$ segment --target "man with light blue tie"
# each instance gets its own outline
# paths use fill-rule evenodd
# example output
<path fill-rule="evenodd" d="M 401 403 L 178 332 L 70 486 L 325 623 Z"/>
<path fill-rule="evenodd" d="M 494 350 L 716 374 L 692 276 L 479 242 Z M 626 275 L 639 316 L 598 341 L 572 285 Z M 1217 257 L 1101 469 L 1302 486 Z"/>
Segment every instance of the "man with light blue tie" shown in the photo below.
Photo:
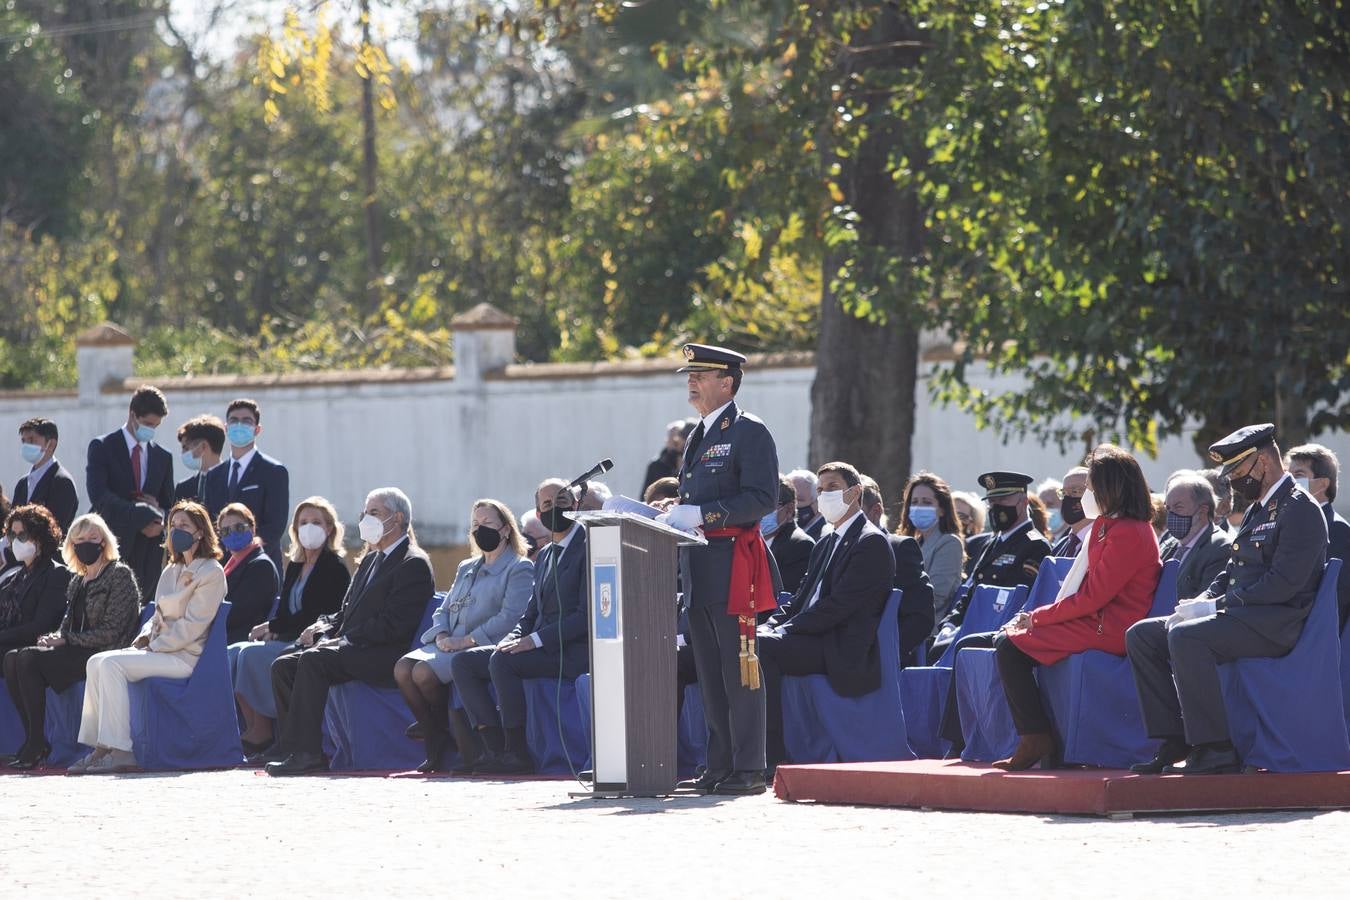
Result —
<path fill-rule="evenodd" d="M 289 473 L 283 464 L 258 450 L 256 441 L 262 430 L 260 407 L 255 400 L 243 398 L 232 401 L 227 408 L 226 437 L 232 453 L 223 463 L 215 467 L 207 476 L 207 508 L 213 520 L 228 503 L 241 502 L 252 511 L 257 522 L 257 534 L 262 539 L 266 555 L 275 562 L 282 559 L 280 541 L 289 524 Z"/>

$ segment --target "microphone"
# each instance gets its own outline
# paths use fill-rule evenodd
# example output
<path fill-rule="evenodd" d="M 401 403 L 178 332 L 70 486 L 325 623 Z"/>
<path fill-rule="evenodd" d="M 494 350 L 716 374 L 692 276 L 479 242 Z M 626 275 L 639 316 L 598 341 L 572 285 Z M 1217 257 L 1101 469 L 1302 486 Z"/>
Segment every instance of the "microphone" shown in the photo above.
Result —
<path fill-rule="evenodd" d="M 594 477 L 609 472 L 613 467 L 613 463 L 612 459 L 607 458 L 602 460 L 586 472 L 574 479 L 569 483 L 569 487 L 573 487 L 580 486 Z"/>

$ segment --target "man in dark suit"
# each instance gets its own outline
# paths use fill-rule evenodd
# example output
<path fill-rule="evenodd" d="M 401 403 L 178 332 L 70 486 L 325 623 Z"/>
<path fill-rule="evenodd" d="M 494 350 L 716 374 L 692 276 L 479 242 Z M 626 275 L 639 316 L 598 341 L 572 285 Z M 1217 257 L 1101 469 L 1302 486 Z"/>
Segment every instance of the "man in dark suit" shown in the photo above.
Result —
<path fill-rule="evenodd" d="M 173 503 L 173 464 L 170 452 L 154 443 L 155 431 L 169 411 L 164 396 L 155 386 L 141 386 L 132 395 L 127 421 L 116 431 L 90 442 L 87 455 L 86 488 L 92 511 L 100 514 L 117 538 L 121 558 L 135 573 L 145 604 L 154 598 L 163 559 L 162 536 L 167 514 Z"/>
<path fill-rule="evenodd" d="M 1230 551 L 1228 534 L 1214 526 L 1213 518 L 1216 502 L 1210 481 L 1196 472 L 1183 470 L 1172 475 L 1166 483 L 1167 539 L 1160 548 L 1161 561 L 1180 560 L 1177 584 L 1177 598 L 1198 597 L 1226 564 Z"/>
<path fill-rule="evenodd" d="M 843 696 L 861 696 L 879 688 L 882 676 L 876 631 L 894 580 L 895 561 L 885 534 L 861 512 L 863 489 L 861 475 L 848 463 L 831 462 L 817 470 L 822 510 L 835 530 L 815 547 L 807 574 L 795 596 L 760 628 L 760 658 L 767 704 L 766 725 L 767 768 L 771 771 L 787 758 L 783 737 L 781 686 L 784 675 L 825 674 L 833 689 Z M 926 602 L 932 610 L 931 589 Z"/>
<path fill-rule="evenodd" d="M 1085 545 L 1092 525 L 1095 520 L 1087 517 L 1082 505 L 1082 497 L 1087 488 L 1087 468 L 1079 466 L 1071 469 L 1066 473 L 1059 493 L 1061 517 L 1067 527 L 1064 533 L 1052 546 L 1050 556 L 1075 558 Z"/>
<path fill-rule="evenodd" d="M 1218 671 L 1219 664 L 1241 658 L 1282 656 L 1295 646 L 1313 604 L 1322 577 L 1327 547 L 1325 518 L 1316 501 L 1296 485 L 1283 466 L 1271 423 L 1242 428 L 1210 447 L 1211 458 L 1222 465 L 1235 493 L 1251 503 L 1233 540 L 1228 565 L 1199 597 L 1182 600 L 1173 616 L 1144 619 L 1127 630 L 1126 645 L 1147 734 L 1163 742 L 1153 759 L 1131 767 L 1139 774 L 1213 774 L 1238 772 L 1241 764 L 1231 740 Z"/>
<path fill-rule="evenodd" d="M 756 614 L 775 606 L 768 552 L 759 529 L 760 520 L 777 506 L 778 462 L 774 439 L 761 420 L 738 409 L 734 399 L 742 379 L 745 356 L 724 348 L 690 344 L 684 348 L 688 398 L 702 419 L 687 444 L 680 477 L 680 501 L 664 515 L 671 527 L 687 530 L 701 528 L 709 544 L 680 549 L 680 576 L 689 616 L 690 639 L 709 733 L 706 770 L 700 777 L 680 785 L 696 791 L 734 795 L 757 794 L 765 791 L 765 697 L 747 656 L 754 650 Z"/>
<path fill-rule="evenodd" d="M 1028 502 L 1026 488 L 1033 480 L 1029 475 L 1012 472 L 988 472 L 980 476 L 980 483 L 987 490 L 988 514 L 995 535 L 985 546 L 970 575 L 958 590 L 952 609 L 942 622 L 929 653 L 930 664 L 939 659 L 959 628 L 974 588 L 980 585 L 1010 586 L 1023 585 L 1030 587 L 1038 574 L 1040 563 L 1050 552 L 1050 543 L 1033 526 L 1027 512 Z"/>
<path fill-rule="evenodd" d="M 798 524 L 795 517 L 795 504 L 796 496 L 792 483 L 785 478 L 780 478 L 778 487 L 777 508 L 765 516 L 761 527 L 770 537 L 769 548 L 781 575 L 783 590 L 792 593 L 796 592 L 805 574 L 815 542 Z"/>
<path fill-rule="evenodd" d="M 918 651 L 926 642 L 935 625 L 935 612 L 933 600 L 934 588 L 924 568 L 922 549 L 915 538 L 893 532 L 885 532 L 894 560 L 895 571 L 893 587 L 902 591 L 898 622 L 901 667 L 919 664 Z M 883 529 L 884 498 L 876 481 L 867 475 L 862 475 L 863 494 L 862 501 L 862 512 L 872 524 Z"/>
<path fill-rule="evenodd" d="M 44 418 L 37 417 L 25 421 L 19 428 L 21 456 L 30 466 L 30 470 L 15 486 L 12 499 L 13 507 L 35 504 L 45 507 L 61 527 L 62 534 L 68 531 L 78 511 L 77 489 L 72 476 L 55 457 L 60 434 L 55 423 Z"/>
<path fill-rule="evenodd" d="M 451 660 L 451 676 L 483 747 L 475 748 L 483 757 L 471 770 L 476 774 L 527 774 L 535 769 L 525 738 L 526 708 L 523 678 L 575 678 L 589 670 L 588 576 L 585 527 L 567 518 L 565 513 L 576 508 L 578 497 L 565 480 L 552 477 L 541 484 L 535 494 L 537 518 L 550 530 L 551 539 L 535 559 L 535 585 L 529 603 L 515 628 L 494 647 L 474 647 L 460 652 Z M 489 692 L 489 685 L 496 690 L 496 703 Z"/>
<path fill-rule="evenodd" d="M 1350 523 L 1334 511 L 1332 504 L 1336 496 L 1339 466 L 1337 456 L 1328 448 L 1319 444 L 1306 444 L 1289 450 L 1286 465 L 1295 482 L 1321 506 L 1328 528 L 1328 559 L 1339 558 L 1344 562 L 1338 582 L 1339 624 L 1343 632 L 1350 610 Z"/>
<path fill-rule="evenodd" d="M 404 492 L 396 488 L 380 488 L 367 496 L 359 531 L 368 548 L 350 584 L 340 612 L 332 616 L 324 616 L 302 632 L 296 648 L 278 657 L 271 668 L 277 715 L 276 759 L 265 766 L 268 776 L 287 776 L 327 769 L 328 764 L 322 753 L 322 726 L 329 687 L 354 680 L 392 687 L 394 663 L 407 651 L 434 591 L 434 574 L 427 554 L 413 543 L 411 531 L 411 503 Z"/>
<path fill-rule="evenodd" d="M 226 436 L 231 448 L 231 456 L 207 475 L 207 507 L 213 521 L 227 503 L 241 502 L 253 512 L 257 523 L 257 534 L 262 539 L 265 551 L 275 565 L 282 559 L 280 541 L 289 524 L 289 476 L 285 465 L 257 450 L 256 440 L 262 429 L 259 404 L 249 399 L 237 399 L 227 407 Z"/>
<path fill-rule="evenodd" d="M 225 441 L 225 426 L 218 417 L 207 415 L 202 415 L 189 420 L 178 429 L 177 436 L 181 450 L 181 461 L 190 474 L 175 486 L 174 500 L 192 500 L 210 508 L 207 493 L 207 475 L 220 463 Z"/>

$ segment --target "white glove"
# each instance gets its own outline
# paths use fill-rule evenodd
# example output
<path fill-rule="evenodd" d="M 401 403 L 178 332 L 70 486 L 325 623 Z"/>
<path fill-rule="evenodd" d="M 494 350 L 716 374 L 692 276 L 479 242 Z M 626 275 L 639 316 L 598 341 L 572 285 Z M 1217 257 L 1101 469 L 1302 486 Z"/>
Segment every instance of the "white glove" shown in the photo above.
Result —
<path fill-rule="evenodd" d="M 1183 622 L 1204 617 L 1215 614 L 1217 607 L 1217 600 L 1210 598 L 1198 598 L 1194 599 L 1181 601 L 1174 612 L 1166 621 L 1166 626 L 1170 628 Z"/>
<path fill-rule="evenodd" d="M 703 517 L 699 506 L 681 504 L 672 507 L 666 514 L 666 522 L 670 527 L 687 531 L 692 531 L 703 524 Z"/>

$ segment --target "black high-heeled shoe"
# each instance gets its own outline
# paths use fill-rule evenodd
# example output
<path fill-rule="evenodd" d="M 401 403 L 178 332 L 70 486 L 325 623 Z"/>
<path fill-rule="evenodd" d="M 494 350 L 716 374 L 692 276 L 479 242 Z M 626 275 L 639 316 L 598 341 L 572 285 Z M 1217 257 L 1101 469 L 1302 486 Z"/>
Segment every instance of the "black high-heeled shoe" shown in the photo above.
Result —
<path fill-rule="evenodd" d="M 10 769 L 25 771 L 40 767 L 46 762 L 52 750 L 50 743 L 44 741 L 42 746 L 31 752 L 26 748 L 22 749 L 15 761 L 9 764 Z"/>

